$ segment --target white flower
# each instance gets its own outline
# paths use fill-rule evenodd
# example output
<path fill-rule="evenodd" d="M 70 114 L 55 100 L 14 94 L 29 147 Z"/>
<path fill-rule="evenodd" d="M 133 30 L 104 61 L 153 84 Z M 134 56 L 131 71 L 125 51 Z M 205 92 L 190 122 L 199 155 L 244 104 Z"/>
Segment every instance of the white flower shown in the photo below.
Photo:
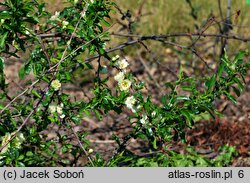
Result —
<path fill-rule="evenodd" d="M 139 105 L 135 108 L 138 110 L 142 108 L 142 105 Z"/>
<path fill-rule="evenodd" d="M 106 49 L 106 45 L 107 45 L 105 41 L 102 46 L 103 49 Z"/>
<path fill-rule="evenodd" d="M 59 16 L 60 12 L 57 12 L 56 10 L 55 15 L 51 16 L 50 20 L 52 21 L 59 20 Z"/>
<path fill-rule="evenodd" d="M 8 142 L 10 142 L 9 141 L 11 138 L 11 134 L 10 133 L 6 133 L 4 137 L 2 137 L 2 142 L 1 146 L 3 146 Z M 1 151 L 0 154 L 1 152 L 1 154 L 6 152 L 10 146 L 10 143 L 8 143 Z"/>
<path fill-rule="evenodd" d="M 60 81 L 56 79 L 57 80 L 53 80 L 51 84 L 51 85 L 54 89 L 56 91 L 60 89 L 61 85 Z"/>
<path fill-rule="evenodd" d="M 15 135 L 16 131 L 12 132 L 10 135 L 10 133 L 6 133 L 4 137 L 2 137 L 2 146 L 3 146 L 7 143 L 8 143 L 2 150 L 0 153 L 1 154 L 6 152 L 10 146 L 17 148 L 21 148 L 21 145 L 25 139 L 24 135 L 22 134 L 24 133 L 18 132 L 16 135 L 16 136 L 12 142 L 12 144 L 9 142 L 12 136 Z"/>
<path fill-rule="evenodd" d="M 59 115 L 63 114 L 63 112 L 62 107 L 58 106 L 57 105 L 56 110 Z"/>
<path fill-rule="evenodd" d="M 115 61 L 119 59 L 120 57 L 121 56 L 117 55 L 113 57 L 112 56 L 112 61 Z"/>
<path fill-rule="evenodd" d="M 59 116 L 61 119 L 65 118 L 65 114 L 63 114 Z"/>
<path fill-rule="evenodd" d="M 136 98 L 135 100 L 134 96 L 129 96 L 131 97 L 127 97 L 125 103 L 128 109 L 129 107 L 130 111 L 131 109 L 133 113 L 134 112 L 135 114 L 136 111 L 134 107 L 134 106 L 136 102 Z"/>
<path fill-rule="evenodd" d="M 18 148 L 18 149 L 21 148 L 21 145 L 25 139 L 24 135 L 23 134 L 23 133 L 18 132 L 15 139 L 14 138 L 14 142 L 13 147 Z M 17 132 L 15 131 L 11 133 L 11 137 L 12 136 Z"/>
<path fill-rule="evenodd" d="M 156 112 L 154 111 L 151 113 L 152 117 L 155 117 L 156 116 Z"/>
<path fill-rule="evenodd" d="M 65 116 L 67 115 L 63 114 L 63 106 L 64 106 L 62 102 L 59 107 L 58 105 L 56 109 L 57 110 L 57 114 L 58 113 L 60 118 L 62 119 L 66 117 Z"/>
<path fill-rule="evenodd" d="M 118 85 L 121 91 L 128 91 L 131 85 L 131 82 L 127 79 L 119 81 Z"/>
<path fill-rule="evenodd" d="M 26 30 L 25 33 L 26 35 L 30 35 L 29 31 Z"/>
<path fill-rule="evenodd" d="M 56 112 L 56 106 L 54 105 L 50 105 L 49 108 L 50 113 L 52 113 L 52 114 Z"/>
<path fill-rule="evenodd" d="M 52 114 L 56 112 L 57 112 L 57 113 L 62 120 L 65 116 L 65 114 L 63 114 L 63 106 L 64 106 L 62 102 L 59 107 L 59 104 L 58 106 L 52 105 L 49 106 L 49 109 Z"/>
<path fill-rule="evenodd" d="M 152 136 L 153 133 L 152 128 L 149 128 L 148 131 Z"/>
<path fill-rule="evenodd" d="M 90 155 L 93 151 L 93 149 L 89 149 L 88 152 Z"/>
<path fill-rule="evenodd" d="M 143 124 L 145 124 L 146 123 L 148 119 L 147 115 L 143 114 L 142 117 L 142 119 L 140 119 L 140 123 Z"/>
<path fill-rule="evenodd" d="M 25 139 L 24 135 L 22 134 L 24 133 L 18 133 L 17 135 L 18 141 L 23 142 Z"/>
<path fill-rule="evenodd" d="M 62 26 L 63 29 L 67 28 L 67 27 L 69 23 L 68 21 L 64 21 L 62 22 L 63 28 Z"/>
<path fill-rule="evenodd" d="M 118 65 L 118 68 L 124 70 L 122 69 L 126 69 L 129 64 L 126 60 L 127 59 L 123 59 L 117 62 Z"/>
<path fill-rule="evenodd" d="M 114 78 L 115 80 L 119 82 L 123 80 L 124 80 L 125 76 L 124 72 L 119 72 Z"/>

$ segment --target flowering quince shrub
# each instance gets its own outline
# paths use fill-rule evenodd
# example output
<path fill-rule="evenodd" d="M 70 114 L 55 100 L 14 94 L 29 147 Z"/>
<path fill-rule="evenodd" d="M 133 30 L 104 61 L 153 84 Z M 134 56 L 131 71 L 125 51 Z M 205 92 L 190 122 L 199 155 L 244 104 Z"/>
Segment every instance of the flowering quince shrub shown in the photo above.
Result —
<path fill-rule="evenodd" d="M 126 146 L 128 139 L 137 138 L 147 139 L 152 150 L 162 150 L 164 143 L 169 141 L 173 138 L 179 138 L 185 141 L 185 127 L 192 127 L 194 123 L 194 116 L 207 112 L 214 117 L 218 114 L 214 105 L 214 101 L 223 95 L 236 104 L 236 99 L 232 93 L 232 90 L 238 96 L 244 91 L 244 78 L 250 66 L 248 61 L 243 59 L 248 53 L 242 51 L 232 60 L 225 54 L 217 71 L 209 77 L 203 78 L 204 84 L 203 90 L 197 88 L 197 78 L 184 76 L 182 69 L 180 69 L 177 81 L 173 83 L 166 82 L 166 86 L 170 86 L 171 92 L 164 94 L 161 98 L 161 105 L 155 104 L 152 100 L 149 92 L 147 97 L 141 91 L 144 87 L 144 82 L 136 79 L 130 71 L 130 63 L 125 59 L 107 52 L 105 46 L 109 39 L 108 27 L 111 27 L 107 20 L 115 4 L 109 1 L 103 0 L 84 1 L 68 0 L 69 5 L 61 11 L 51 14 L 46 11 L 45 4 L 37 1 L 19 0 L 6 0 L 0 4 L 2 10 L 0 14 L 0 134 L 1 139 L 0 154 L 0 166 L 67 166 L 72 165 L 70 160 L 62 160 L 57 152 L 57 145 L 55 141 L 47 140 L 39 133 L 47 129 L 49 125 L 54 123 L 71 129 L 73 124 L 79 124 L 83 117 L 93 113 L 101 120 L 103 115 L 113 111 L 119 114 L 126 108 L 134 114 L 128 118 L 133 124 L 133 131 L 122 139 L 112 135 L 118 146 L 112 158 L 105 162 L 97 152 L 95 157 L 85 137 L 89 134 L 85 132 L 72 132 L 78 140 L 80 146 L 75 146 L 68 141 L 66 135 L 59 136 L 59 142 L 63 145 L 60 147 L 62 153 L 70 153 L 74 156 L 84 156 L 88 158 L 87 166 L 118 166 L 122 165 L 131 166 L 187 166 L 191 164 L 177 164 L 184 161 L 181 156 L 173 152 L 169 152 L 170 159 L 160 154 L 156 156 L 157 160 L 153 159 L 138 159 L 126 153 Z M 92 90 L 93 96 L 90 100 L 74 100 L 72 96 L 63 92 L 63 86 L 72 81 L 72 69 L 78 64 L 81 68 L 94 69 L 90 62 L 85 61 L 86 54 L 91 55 L 97 54 L 98 66 L 94 83 Z M 25 86 L 13 96 L 9 95 L 11 89 L 5 77 L 5 65 L 8 57 L 14 57 L 19 59 L 21 54 L 25 55 L 25 61 L 19 72 L 19 77 L 25 81 Z M 106 64 L 116 70 L 117 74 L 113 77 L 101 78 L 100 73 L 108 74 L 108 66 L 101 66 L 100 58 L 105 58 Z M 196 154 L 190 149 L 190 154 L 199 157 L 195 165 L 222 165 L 216 161 L 212 163 Z M 115 88 L 109 88 L 106 83 L 110 80 L 114 80 L 116 84 Z M 187 157 L 187 162 L 191 161 L 192 157 Z M 227 148 L 232 155 L 234 150 Z M 162 162 L 157 164 L 152 163 L 155 161 Z M 186 95 L 180 94 L 184 90 Z M 116 90 L 115 95 L 111 90 Z"/>

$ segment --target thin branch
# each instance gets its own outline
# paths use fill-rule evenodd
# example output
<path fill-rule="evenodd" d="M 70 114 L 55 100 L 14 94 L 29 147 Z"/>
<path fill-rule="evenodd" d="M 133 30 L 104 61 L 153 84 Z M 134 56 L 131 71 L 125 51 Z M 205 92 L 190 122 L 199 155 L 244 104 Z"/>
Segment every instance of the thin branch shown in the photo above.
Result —
<path fill-rule="evenodd" d="M 18 95 L 7 104 L 0 112 L 1 115 L 8 107 L 10 107 L 10 105 L 20 97 L 23 95 L 30 89 L 34 86 L 36 86 L 34 85 L 40 81 L 38 80 L 37 80 L 34 82 L 29 86 L 21 93 Z"/>
<path fill-rule="evenodd" d="M 94 164 L 90 156 L 84 147 L 79 138 L 75 131 L 74 131 L 72 127 L 71 128 L 71 129 L 78 142 L 78 143 L 85 154 L 93 167 L 94 167 Z"/>
<path fill-rule="evenodd" d="M 149 35 L 145 36 L 137 35 L 123 34 L 111 33 L 110 35 L 125 37 L 135 37 L 138 39 L 133 41 L 135 42 L 137 41 L 151 40 L 164 39 L 172 37 L 195 37 L 199 36 L 204 37 L 217 37 L 221 38 L 232 39 L 241 41 L 246 42 L 250 41 L 250 38 L 238 37 L 240 36 L 235 35 L 217 34 L 209 33 L 205 33 L 196 32 L 192 33 L 177 33 L 161 35 Z M 135 44 L 131 41 L 129 42 L 126 43 L 129 44 Z M 125 43 L 124 43 L 120 45 L 122 45 L 127 44 Z"/>

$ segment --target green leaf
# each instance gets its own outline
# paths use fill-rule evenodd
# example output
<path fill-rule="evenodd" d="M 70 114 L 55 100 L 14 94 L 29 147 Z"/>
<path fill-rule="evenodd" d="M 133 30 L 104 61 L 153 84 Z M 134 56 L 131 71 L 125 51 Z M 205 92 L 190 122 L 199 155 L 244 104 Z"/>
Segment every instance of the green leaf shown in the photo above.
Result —
<path fill-rule="evenodd" d="M 188 122 L 188 126 L 191 127 L 193 126 L 194 122 L 190 114 L 192 114 L 192 112 L 186 109 L 181 109 L 180 111 L 183 116 L 185 117 Z"/>
<path fill-rule="evenodd" d="M 196 161 L 196 165 L 198 165 L 199 167 L 203 167 L 212 166 L 208 163 L 210 162 L 207 162 L 204 158 L 200 157 L 198 157 Z"/>
<path fill-rule="evenodd" d="M 116 144 L 121 145 L 121 141 L 120 141 L 118 136 L 114 134 L 112 134 L 112 139 L 113 139 L 118 143 Z"/>
<path fill-rule="evenodd" d="M 3 166 L 6 162 L 5 158 L 4 160 L 1 160 L 0 162 L 0 166 L 3 167 Z"/>
<path fill-rule="evenodd" d="M 183 74 L 183 67 L 181 65 L 180 68 L 178 76 L 179 81 L 181 81 L 182 80 L 184 75 Z"/>
<path fill-rule="evenodd" d="M 201 109 L 203 109 L 209 113 L 213 118 L 214 119 L 216 119 L 216 116 L 215 116 L 213 108 L 210 107 L 210 108 L 207 106 L 203 105 L 202 104 Z"/>
<path fill-rule="evenodd" d="M 214 85 L 215 85 L 216 79 L 216 74 L 213 74 L 213 75 L 210 79 L 205 82 L 206 87 L 207 85 L 208 91 L 209 92 L 211 92 Z"/>
<path fill-rule="evenodd" d="M 100 55 L 104 55 L 106 53 L 105 49 L 101 48 L 99 48 L 99 51 Z"/>
<path fill-rule="evenodd" d="M 239 97 L 241 93 L 239 89 L 234 86 L 232 86 L 233 89 L 237 96 Z"/>
<path fill-rule="evenodd" d="M 218 77 L 220 78 L 222 75 L 225 65 L 224 61 L 223 63 L 222 61 L 218 69 Z"/>
<path fill-rule="evenodd" d="M 101 113 L 97 110 L 94 110 L 94 112 L 96 116 L 98 119 L 98 120 L 102 120 L 102 118 L 103 118 Z"/>
<path fill-rule="evenodd" d="M 4 107 L 4 105 L 0 104 L 0 109 L 1 111 Z"/>
<path fill-rule="evenodd" d="M 175 85 L 174 87 L 173 83 L 169 82 L 166 82 L 165 85 L 169 87 L 173 90 L 175 89 Z"/>
<path fill-rule="evenodd" d="M 31 93 L 38 98 L 41 98 L 41 95 L 34 89 L 32 89 Z"/>
<path fill-rule="evenodd" d="M 8 34 L 8 32 L 6 32 L 1 36 L 0 41 L 0 48 L 2 48 L 3 47 Z"/>
<path fill-rule="evenodd" d="M 89 69 L 93 69 L 93 66 L 91 64 L 87 63 L 83 63 L 83 66 Z"/>
<path fill-rule="evenodd" d="M 227 97 L 227 98 L 233 102 L 235 105 L 237 102 L 237 101 L 234 96 L 233 96 L 227 92 L 225 90 L 224 93 Z"/>
<path fill-rule="evenodd" d="M 42 80 L 48 83 L 50 82 L 49 78 L 46 76 L 44 76 L 43 75 Z"/>
<path fill-rule="evenodd" d="M 24 79 L 25 76 L 29 74 L 32 68 L 32 65 L 30 60 L 29 62 L 24 65 L 24 67 L 22 67 L 19 71 L 19 77 L 20 79 Z"/>
<path fill-rule="evenodd" d="M 71 118 L 74 123 L 79 124 L 81 120 L 80 119 L 78 116 L 74 116 Z"/>
<path fill-rule="evenodd" d="M 236 82 L 240 91 L 240 92 L 244 92 L 243 91 L 245 88 L 242 82 L 238 77 L 234 77 L 233 80 L 234 81 Z"/>
<path fill-rule="evenodd" d="M 24 155 L 22 153 L 18 158 L 17 160 L 23 160 L 24 159 Z"/>
<path fill-rule="evenodd" d="M 0 74 L 3 74 L 4 68 L 4 61 L 3 57 L 0 57 Z"/>
<path fill-rule="evenodd" d="M 176 102 L 176 101 L 185 100 L 187 101 L 191 99 L 187 96 L 177 96 L 172 98 L 171 97 L 170 103 L 172 104 Z"/>
<path fill-rule="evenodd" d="M 25 70 L 23 66 L 19 71 L 19 77 L 21 80 L 24 79 L 25 75 Z"/>
<path fill-rule="evenodd" d="M 1 12 L 0 13 L 0 19 L 6 19 L 11 18 L 11 12 L 7 11 L 3 11 Z"/>
<path fill-rule="evenodd" d="M 28 151 L 26 154 L 26 156 L 30 157 L 33 156 L 33 152 L 32 151 Z"/>
<path fill-rule="evenodd" d="M 191 92 L 195 89 L 191 86 L 182 86 L 183 91 L 186 91 Z"/>
<path fill-rule="evenodd" d="M 4 60 L 1 56 L 0 58 L 0 88 L 4 89 L 5 88 L 5 84 L 4 69 Z"/>
<path fill-rule="evenodd" d="M 243 62 L 243 57 L 245 56 L 246 52 L 245 51 L 241 51 L 235 56 L 234 63 L 234 64 L 239 65 Z"/>
<path fill-rule="evenodd" d="M 157 143 L 157 141 L 155 137 L 152 144 L 154 149 L 157 149 L 158 148 Z"/>
<path fill-rule="evenodd" d="M 23 21 L 25 21 L 36 24 L 40 22 L 39 21 L 38 17 L 34 16 L 30 17 L 32 16 L 27 16 L 25 20 Z"/>
<path fill-rule="evenodd" d="M 111 24 L 104 19 L 102 19 L 102 23 L 105 24 L 103 25 L 109 27 L 110 25 Z"/>

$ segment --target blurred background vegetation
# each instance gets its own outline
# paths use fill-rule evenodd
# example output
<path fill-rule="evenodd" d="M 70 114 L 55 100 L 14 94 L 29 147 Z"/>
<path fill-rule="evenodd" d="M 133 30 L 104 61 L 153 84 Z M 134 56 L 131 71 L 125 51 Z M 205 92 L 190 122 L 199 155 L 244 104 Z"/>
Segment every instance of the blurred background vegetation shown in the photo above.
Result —
<path fill-rule="evenodd" d="M 187 0 L 113 0 L 119 7 L 123 12 L 130 11 L 132 15 L 133 20 L 141 14 L 140 21 L 133 23 L 133 29 L 135 34 L 143 35 L 160 34 L 174 33 L 183 32 L 195 32 L 195 25 L 201 28 L 212 14 L 217 19 L 215 20 L 220 22 L 224 20 L 221 19 L 218 2 L 219 0 L 190 0 L 193 8 L 193 12 Z M 237 0 L 232 1 L 231 8 L 231 18 L 233 26 L 231 33 L 238 34 L 244 36 L 249 33 L 250 23 L 250 19 L 248 18 L 250 10 L 250 5 L 247 4 L 246 0 Z M 53 13 L 56 11 L 60 11 L 63 7 L 67 5 L 67 1 L 61 0 L 46 0 L 42 2 L 49 2 L 47 7 L 50 12 Z M 227 6 L 228 0 L 220 0 L 221 4 L 221 8 L 224 19 L 226 16 Z M 121 21 L 121 16 L 118 11 L 112 13 L 113 22 L 116 19 Z M 207 33 L 214 32 L 217 28 L 216 24 L 210 27 L 206 32 Z M 232 49 L 238 48 L 240 43 L 236 41 L 232 41 Z M 116 30 L 121 27 L 117 23 L 112 30 Z M 236 18 L 236 12 L 240 9 L 240 16 Z M 195 20 L 194 16 L 198 17 Z M 118 40 L 114 40 L 115 43 Z"/>

